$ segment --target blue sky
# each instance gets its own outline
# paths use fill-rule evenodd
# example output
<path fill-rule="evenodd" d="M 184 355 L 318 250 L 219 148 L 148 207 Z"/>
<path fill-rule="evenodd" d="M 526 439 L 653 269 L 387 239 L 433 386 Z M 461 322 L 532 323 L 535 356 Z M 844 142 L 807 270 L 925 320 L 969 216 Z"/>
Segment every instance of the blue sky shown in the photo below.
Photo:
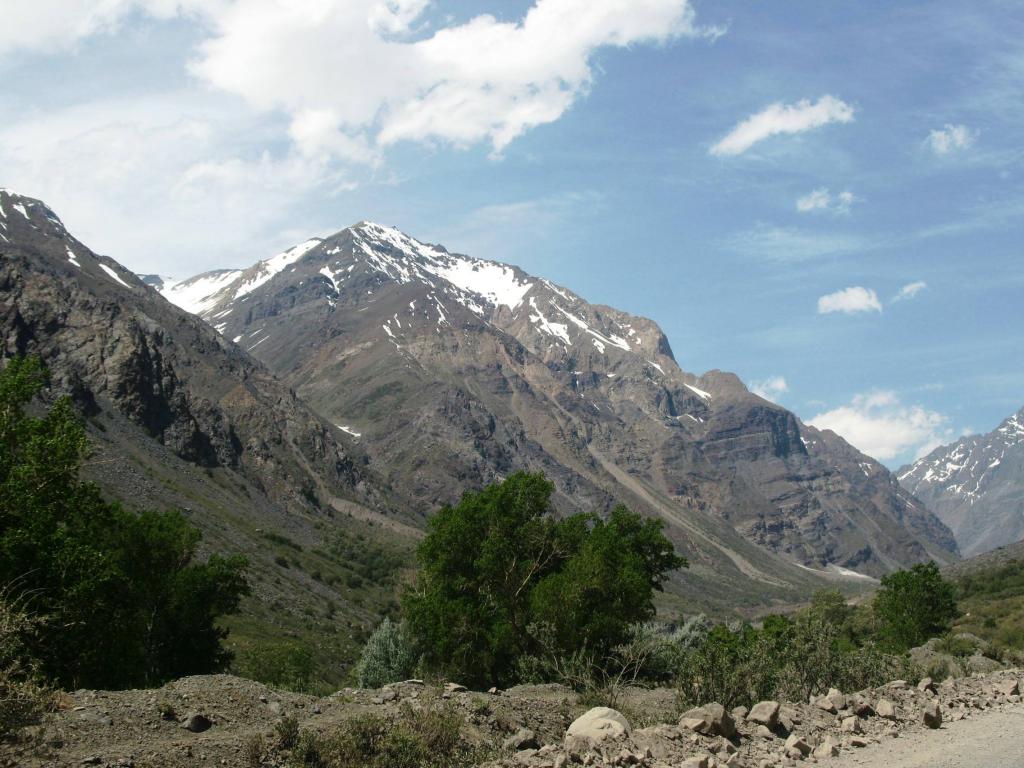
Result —
<path fill-rule="evenodd" d="M 1024 141 L 1024 6 L 1018 2 L 694 2 L 682 0 L 519 0 L 446 2 L 442 0 L 14 0 L 0 37 L 0 184 L 47 200 L 84 241 L 135 269 L 183 277 L 209 268 L 245 265 L 296 242 L 369 218 L 476 256 L 507 261 L 571 287 L 589 299 L 657 319 L 685 370 L 730 369 L 803 418 L 834 429 L 893 467 L 967 431 L 988 430 L 1024 403 Z"/>

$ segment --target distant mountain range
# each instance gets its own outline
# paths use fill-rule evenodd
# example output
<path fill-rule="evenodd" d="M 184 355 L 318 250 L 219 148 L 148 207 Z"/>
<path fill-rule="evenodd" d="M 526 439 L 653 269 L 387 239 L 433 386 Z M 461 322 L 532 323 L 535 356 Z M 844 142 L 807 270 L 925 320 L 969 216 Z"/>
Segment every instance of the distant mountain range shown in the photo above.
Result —
<path fill-rule="evenodd" d="M 651 320 L 590 303 L 563 287 L 503 264 L 458 255 L 370 222 L 310 240 L 243 270 L 221 270 L 181 280 L 135 275 L 76 240 L 44 203 L 6 191 L 0 193 L 0 325 L 4 354 L 39 354 L 54 372 L 53 394 L 70 393 L 86 416 L 99 450 L 86 472 L 128 506 L 183 506 L 206 533 L 207 546 L 248 552 L 257 564 L 259 610 L 275 631 L 327 602 L 364 627 L 381 608 L 322 575 L 320 567 L 345 567 L 324 554 L 339 532 L 372 530 L 413 540 L 433 509 L 518 469 L 543 470 L 555 483 L 557 509 L 606 511 L 619 502 L 666 521 L 666 532 L 692 563 L 671 585 L 665 608 L 747 613 L 797 600 L 834 580 L 864 580 L 925 559 L 953 562 L 959 556 L 951 532 L 885 469 L 832 433 L 806 426 L 790 412 L 749 392 L 735 375 L 714 371 L 698 376 L 679 369 L 665 334 Z"/>
<path fill-rule="evenodd" d="M 936 449 L 920 460 L 899 470 L 898 475 L 901 484 L 927 504 L 952 530 L 964 555 L 977 555 L 1024 539 L 1024 407 L 987 434 L 970 436 Z"/>

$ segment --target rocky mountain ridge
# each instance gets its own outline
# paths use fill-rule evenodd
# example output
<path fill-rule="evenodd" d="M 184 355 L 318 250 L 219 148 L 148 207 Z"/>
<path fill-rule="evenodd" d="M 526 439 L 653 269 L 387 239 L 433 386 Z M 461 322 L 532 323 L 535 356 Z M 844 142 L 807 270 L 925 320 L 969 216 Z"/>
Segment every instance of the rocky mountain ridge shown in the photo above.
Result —
<path fill-rule="evenodd" d="M 937 448 L 921 459 L 897 471 L 901 485 L 924 501 L 953 531 L 964 555 L 975 555 L 1024 539 L 1024 408 L 1020 408 L 989 433 L 968 436 L 948 445 Z"/>
<path fill-rule="evenodd" d="M 698 376 L 680 369 L 664 334 L 654 321 L 588 302 L 567 289 L 508 265 L 451 253 L 440 246 L 422 243 L 391 227 L 365 221 L 325 238 L 315 238 L 244 270 L 220 270 L 163 287 L 164 296 L 201 317 L 274 370 L 321 414 L 357 438 L 391 485 L 407 490 L 420 515 L 456 499 L 464 488 L 480 486 L 520 468 L 543 469 L 556 483 L 559 505 L 565 509 L 604 509 L 619 500 L 664 518 L 677 543 L 711 582 L 756 581 L 773 589 L 794 583 L 794 571 L 878 576 L 894 568 L 927 559 L 955 560 L 956 548 L 949 531 L 881 466 L 833 435 L 807 426 L 785 409 L 751 394 L 735 375 L 714 371 Z"/>

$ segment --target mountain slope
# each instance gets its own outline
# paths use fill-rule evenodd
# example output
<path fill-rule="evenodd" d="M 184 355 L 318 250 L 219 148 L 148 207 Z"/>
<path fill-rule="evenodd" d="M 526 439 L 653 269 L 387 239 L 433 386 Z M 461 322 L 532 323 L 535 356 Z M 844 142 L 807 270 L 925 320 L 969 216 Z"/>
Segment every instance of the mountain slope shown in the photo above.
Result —
<path fill-rule="evenodd" d="M 357 593 L 343 585 L 350 568 L 328 552 L 339 539 L 364 527 L 354 519 L 373 519 L 392 524 L 390 495 L 380 489 L 363 453 L 343 432 L 323 421 L 263 366 L 197 318 L 178 309 L 112 259 L 94 253 L 68 233 L 56 215 L 40 201 L 0 190 L 0 343 L 3 355 L 38 354 L 52 371 L 51 396 L 69 393 L 86 418 L 96 450 L 84 469 L 111 496 L 134 508 L 183 508 L 203 531 L 207 549 L 245 552 L 253 562 L 255 596 L 243 618 L 266 636 L 282 635 L 304 619 L 304 611 L 313 606 L 320 615 L 329 602 L 355 627 L 366 629 L 376 623 L 381 606 L 391 599 L 391 587 L 377 590 L 368 605 L 356 604 Z M 338 579 L 334 585 L 310 577 L 314 569 Z M 339 635 L 333 621 L 323 634 Z"/>
<path fill-rule="evenodd" d="M 897 484 L 891 474 L 835 436 L 804 425 L 789 412 L 750 393 L 734 375 L 714 371 L 699 377 L 679 369 L 667 338 L 653 321 L 587 302 L 570 291 L 510 266 L 454 254 L 377 224 L 363 222 L 327 238 L 311 240 L 245 270 L 211 272 L 164 288 L 165 295 L 201 316 L 292 384 L 315 409 L 356 437 L 392 486 L 406 490 L 420 514 L 518 468 L 542 469 L 555 481 L 561 509 L 600 509 L 618 500 L 667 520 L 669 533 L 697 566 L 681 579 L 709 599 L 727 602 L 730 594 L 748 594 L 751 602 L 784 599 L 805 588 L 810 571 L 853 569 L 872 575 L 933 557 L 946 562 L 956 557 L 951 533 Z"/>
<path fill-rule="evenodd" d="M 970 436 L 935 450 L 913 464 L 902 468 L 897 474 L 903 486 L 926 503 L 953 531 L 964 555 L 974 555 L 1024 539 L 1024 407 L 987 434 Z"/>

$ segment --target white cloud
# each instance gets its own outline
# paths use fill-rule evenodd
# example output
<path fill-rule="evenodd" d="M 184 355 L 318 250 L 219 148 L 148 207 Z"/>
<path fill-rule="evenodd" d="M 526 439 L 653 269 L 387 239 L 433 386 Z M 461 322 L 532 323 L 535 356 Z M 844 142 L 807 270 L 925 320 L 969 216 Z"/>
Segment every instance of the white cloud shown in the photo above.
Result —
<path fill-rule="evenodd" d="M 826 211 L 841 214 L 846 214 L 850 212 L 852 205 L 857 199 L 853 193 L 847 190 L 832 194 L 828 188 L 821 187 L 797 199 L 796 204 L 797 211 L 804 213 L 819 211 Z"/>
<path fill-rule="evenodd" d="M 784 394 L 789 390 L 788 385 L 784 377 L 780 376 L 772 376 L 763 380 L 751 382 L 750 389 L 753 393 L 765 399 L 775 402 Z"/>
<path fill-rule="evenodd" d="M 100 0 L 32 0 L 4 3 L 3 23 L 0 27 L 0 55 L 19 50 L 36 50 L 52 52 L 70 48 L 81 40 L 94 35 L 116 32 L 125 18 L 136 11 L 161 19 L 203 11 L 209 13 L 224 7 L 227 0 Z"/>
<path fill-rule="evenodd" d="M 808 421 L 814 427 L 834 431 L 860 450 L 876 459 L 884 461 L 902 457 L 917 459 L 952 438 L 952 431 L 947 427 L 948 419 L 942 414 L 917 405 L 904 405 L 893 391 L 875 391 L 855 396 L 849 404 L 816 415 Z"/>
<path fill-rule="evenodd" d="M 782 263 L 794 263 L 874 248 L 876 244 L 860 235 L 814 231 L 800 228 L 780 227 L 760 223 L 751 228 L 735 233 L 724 240 L 723 245 L 733 251 L 764 260 Z"/>
<path fill-rule="evenodd" d="M 282 109 L 293 118 L 292 136 L 307 155 L 321 150 L 349 156 L 353 144 L 360 155 L 366 146 L 386 147 L 401 141 L 440 141 L 463 147 L 484 142 L 497 154 L 530 128 L 557 120 L 590 86 L 594 76 L 591 60 L 598 48 L 665 43 L 680 37 L 716 37 L 722 30 L 698 28 L 689 0 L 538 0 L 519 22 L 507 22 L 486 14 L 424 34 L 426 0 L 324 0 L 288 3 L 281 0 L 235 0 L 225 10 L 211 15 L 215 34 L 201 44 L 199 56 L 191 65 L 192 72 L 213 86 L 238 95 L 260 110 Z"/>
<path fill-rule="evenodd" d="M 853 286 L 822 296 L 818 300 L 818 314 L 824 314 L 838 312 L 849 314 L 874 311 L 881 312 L 882 306 L 875 291 L 859 286 Z"/>
<path fill-rule="evenodd" d="M 974 144 L 977 134 L 966 126 L 962 124 L 946 124 L 943 129 L 932 130 L 926 140 L 932 151 L 937 155 L 946 155 L 957 150 L 967 149 Z"/>
<path fill-rule="evenodd" d="M 738 124 L 710 149 L 712 155 L 738 155 L 744 153 L 755 144 L 774 135 L 800 133 L 835 122 L 846 123 L 853 121 L 854 109 L 850 105 L 830 95 L 824 95 L 815 102 L 805 99 L 793 104 L 774 103 Z"/>
<path fill-rule="evenodd" d="M 927 288 L 927 283 L 923 281 L 915 281 L 901 287 L 897 294 L 892 298 L 891 303 L 895 303 L 900 301 L 912 299 L 923 290 Z"/>

